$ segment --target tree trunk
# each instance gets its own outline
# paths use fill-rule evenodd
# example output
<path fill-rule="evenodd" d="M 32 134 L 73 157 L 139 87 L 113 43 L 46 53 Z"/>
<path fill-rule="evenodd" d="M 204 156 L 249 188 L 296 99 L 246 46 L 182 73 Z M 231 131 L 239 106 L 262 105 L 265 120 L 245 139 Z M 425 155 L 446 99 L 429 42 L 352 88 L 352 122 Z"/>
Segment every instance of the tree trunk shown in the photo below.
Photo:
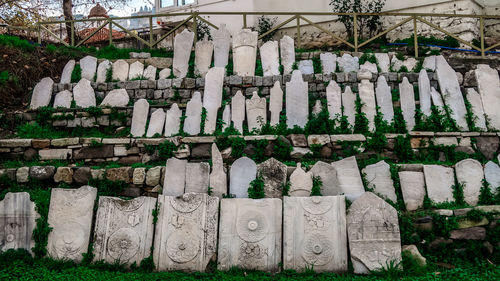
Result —
<path fill-rule="evenodd" d="M 63 0 L 62 2 L 62 6 L 63 10 L 64 18 L 66 21 L 71 20 L 73 20 L 72 8 L 73 4 L 72 5 L 72 0 Z M 68 40 L 71 45 L 71 23 L 67 22 L 68 23 L 65 23 L 67 35 Z M 76 34 L 75 37 L 76 39 Z"/>

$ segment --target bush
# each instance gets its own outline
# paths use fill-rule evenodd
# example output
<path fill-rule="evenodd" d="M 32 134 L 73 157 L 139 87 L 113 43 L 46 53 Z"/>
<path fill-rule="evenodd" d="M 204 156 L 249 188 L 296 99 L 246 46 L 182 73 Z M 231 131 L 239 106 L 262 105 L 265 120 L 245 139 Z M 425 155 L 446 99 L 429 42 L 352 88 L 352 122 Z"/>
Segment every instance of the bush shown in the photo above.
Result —
<path fill-rule="evenodd" d="M 380 13 L 385 5 L 385 0 L 367 0 L 363 1 L 359 0 L 331 0 L 330 5 L 335 13 Z M 380 16 L 364 16 L 362 17 L 358 17 L 357 28 L 358 26 L 358 35 L 363 36 L 367 31 L 370 36 L 378 33 L 381 27 Z M 347 15 L 345 16 L 339 16 L 339 20 L 345 25 L 349 38 L 354 36 L 354 26 L 353 17 Z"/>
<path fill-rule="evenodd" d="M 267 32 L 272 29 L 274 25 L 277 21 L 277 17 L 273 18 L 270 18 L 264 15 L 258 18 L 258 22 L 257 29 L 259 36 Z M 270 41 L 276 33 L 276 29 L 275 31 L 271 32 L 262 38 L 262 41 L 265 42 Z"/>

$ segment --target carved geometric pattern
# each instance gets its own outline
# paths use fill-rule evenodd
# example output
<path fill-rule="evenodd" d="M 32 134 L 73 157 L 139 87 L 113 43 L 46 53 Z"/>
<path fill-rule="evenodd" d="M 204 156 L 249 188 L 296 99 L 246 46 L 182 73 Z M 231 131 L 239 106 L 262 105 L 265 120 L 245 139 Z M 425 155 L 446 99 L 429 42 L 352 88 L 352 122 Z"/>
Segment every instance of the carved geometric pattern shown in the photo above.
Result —
<path fill-rule="evenodd" d="M 237 226 L 237 230 L 239 237 L 243 240 L 247 242 L 257 242 L 263 239 L 267 235 L 268 231 L 266 223 L 266 219 L 264 215 L 257 211 L 248 211 L 240 216 L 238 220 Z"/>

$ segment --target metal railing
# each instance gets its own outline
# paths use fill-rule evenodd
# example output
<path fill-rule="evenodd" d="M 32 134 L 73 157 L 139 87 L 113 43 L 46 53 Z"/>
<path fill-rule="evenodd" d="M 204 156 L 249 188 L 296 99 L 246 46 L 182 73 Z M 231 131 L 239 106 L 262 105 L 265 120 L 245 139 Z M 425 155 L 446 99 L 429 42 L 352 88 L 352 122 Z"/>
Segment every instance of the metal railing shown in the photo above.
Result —
<path fill-rule="evenodd" d="M 194 12 L 160 14 L 126 17 L 85 19 L 66 21 L 45 21 L 36 23 L 36 31 L 38 35 L 38 43 L 42 42 L 42 31 L 46 32 L 57 41 L 64 45 L 78 47 L 85 43 L 104 27 L 108 26 L 109 32 L 109 45 L 113 44 L 113 26 L 117 27 L 130 36 L 138 40 L 150 48 L 154 48 L 162 41 L 179 29 L 192 21 L 191 27 L 195 34 L 195 43 L 198 39 L 197 26 L 198 20 L 205 23 L 215 29 L 219 27 L 201 16 L 242 16 L 243 28 L 248 28 L 247 21 L 248 16 L 285 16 L 289 17 L 266 32 L 259 35 L 260 39 L 294 21 L 297 32 L 297 47 L 301 49 L 301 27 L 306 25 L 316 28 L 356 51 L 378 38 L 409 22 L 413 22 L 413 31 L 415 56 L 418 57 L 418 37 L 419 31 L 417 23 L 424 24 L 457 40 L 461 43 L 481 53 L 482 58 L 489 51 L 500 46 L 500 42 L 485 48 L 485 19 L 500 20 L 500 16 L 490 15 L 454 14 L 412 13 L 334 13 L 330 12 L 318 13 L 261 12 Z M 449 32 L 428 20 L 424 17 L 441 18 L 466 18 L 479 20 L 479 36 L 480 46 L 476 46 Z M 352 32 L 354 36 L 352 44 L 319 24 L 314 22 L 306 17 L 326 16 L 330 17 L 341 16 L 347 16 L 352 17 L 353 28 Z M 358 30 L 359 18 L 367 16 L 392 17 L 400 17 L 404 18 L 397 23 L 361 42 Z M 149 40 L 144 39 L 121 25 L 117 21 L 135 19 L 148 18 L 149 22 Z M 153 34 L 153 19 L 161 17 L 185 17 L 172 28 L 155 40 Z M 83 39 L 77 41 L 75 29 L 75 24 L 84 22 L 104 22 Z M 46 25 L 61 24 L 69 23 L 71 32 L 68 42 L 59 37 L 50 30 Z M 338 19 L 329 21 L 338 21 Z"/>

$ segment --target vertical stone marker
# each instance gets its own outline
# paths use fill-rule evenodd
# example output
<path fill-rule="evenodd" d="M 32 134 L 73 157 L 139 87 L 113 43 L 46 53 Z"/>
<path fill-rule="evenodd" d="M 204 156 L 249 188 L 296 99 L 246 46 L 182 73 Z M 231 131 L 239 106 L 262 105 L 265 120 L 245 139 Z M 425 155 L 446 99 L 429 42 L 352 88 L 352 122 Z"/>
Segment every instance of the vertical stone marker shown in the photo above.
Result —
<path fill-rule="evenodd" d="M 374 54 L 377 60 L 378 65 L 381 71 L 379 72 L 385 73 L 389 72 L 390 68 L 390 59 L 388 54 L 386 53 L 376 53 Z"/>
<path fill-rule="evenodd" d="M 138 78 L 142 78 L 144 73 L 144 66 L 141 62 L 137 61 L 130 65 L 128 80 L 132 80 Z"/>
<path fill-rule="evenodd" d="M 301 163 L 297 163 L 297 167 L 290 176 L 290 185 L 289 196 L 296 197 L 309 197 L 313 186 L 312 174 L 309 172 L 306 173 L 301 167 Z"/>
<path fill-rule="evenodd" d="M 166 163 L 164 183 L 163 186 L 163 194 L 169 196 L 179 196 L 184 194 L 186 177 L 186 172 L 187 160 L 180 160 L 174 157 L 168 159 Z"/>
<path fill-rule="evenodd" d="M 471 105 L 471 109 L 473 115 L 474 113 L 474 125 L 482 131 L 487 131 L 487 129 L 484 111 L 481 97 L 474 88 L 467 88 L 466 91 L 467 91 L 466 96 L 467 100 Z"/>
<path fill-rule="evenodd" d="M 76 106 L 79 107 L 83 108 L 94 107 L 96 106 L 96 100 L 94 90 L 91 85 L 90 81 L 84 78 L 83 77 L 73 89 L 73 94 Z"/>
<path fill-rule="evenodd" d="M 359 96 L 363 105 L 361 109 L 362 112 L 365 113 L 369 123 L 369 129 L 372 133 L 375 131 L 375 124 L 376 108 L 375 93 L 373 83 L 369 82 L 369 80 L 363 79 L 359 85 Z"/>
<path fill-rule="evenodd" d="M 222 130 L 223 132 L 230 126 L 231 122 L 231 110 L 230 105 L 231 104 L 227 103 L 224 108 L 222 116 L 222 119 L 224 123 L 222 126 Z"/>
<path fill-rule="evenodd" d="M 431 96 L 432 104 L 438 108 L 440 110 L 444 110 L 444 103 L 442 99 L 441 94 L 433 87 L 431 87 Z"/>
<path fill-rule="evenodd" d="M 404 77 L 402 83 L 399 84 L 400 100 L 402 113 L 405 121 L 407 130 L 412 131 L 415 124 L 415 109 L 416 109 L 413 85 L 409 83 L 407 77 Z"/>
<path fill-rule="evenodd" d="M 337 179 L 341 192 L 345 195 L 348 200 L 353 201 L 355 200 L 365 192 L 363 184 L 357 163 L 356 158 L 352 156 L 339 161 L 333 162 L 332 165 L 336 171 Z"/>
<path fill-rule="evenodd" d="M 488 161 L 485 166 L 484 169 L 485 179 L 488 183 L 490 185 L 490 189 L 493 194 L 497 194 L 497 188 L 500 187 L 500 167 L 495 163 L 491 161 Z"/>
<path fill-rule="evenodd" d="M 165 125 L 165 131 L 164 135 L 167 137 L 173 136 L 179 133 L 180 129 L 180 125 L 182 114 L 182 112 L 178 107 L 177 103 L 174 103 L 168 111 L 167 110 Z"/>
<path fill-rule="evenodd" d="M 144 78 L 149 79 L 147 80 L 155 81 L 156 79 L 157 69 L 156 67 L 152 65 L 148 65 L 144 71 L 143 74 Z"/>
<path fill-rule="evenodd" d="M 324 74 L 328 74 L 335 73 L 336 71 L 336 63 L 337 57 L 335 54 L 329 53 L 322 53 L 321 52 L 320 57 L 322 68 L 322 73 Z"/>
<path fill-rule="evenodd" d="M 346 219 L 345 196 L 327 196 L 321 197 L 315 196 L 310 198 L 288 197 L 284 197 L 283 250 L 283 263 L 284 269 L 290 269 L 299 271 L 303 271 L 313 267 L 315 272 L 344 272 L 348 270 Z"/>
<path fill-rule="evenodd" d="M 186 168 L 185 193 L 208 193 L 209 181 L 210 165 L 204 161 L 200 163 L 186 163 Z"/>
<path fill-rule="evenodd" d="M 393 122 L 394 116 L 394 112 L 392 98 L 391 89 L 383 75 L 379 75 L 377 82 L 377 86 L 375 90 L 376 96 L 377 105 L 380 109 L 379 110 L 382 115 L 382 119 L 389 124 Z"/>
<path fill-rule="evenodd" d="M 320 178 L 322 182 L 321 195 L 326 196 L 332 196 L 341 194 L 339 184 L 337 180 L 337 176 L 336 171 L 332 165 L 321 161 L 319 161 L 311 168 L 310 172 L 312 176 L 316 176 Z"/>
<path fill-rule="evenodd" d="M 263 72 L 263 76 L 275 76 L 280 75 L 279 66 L 279 60 L 278 41 L 269 41 L 265 43 L 260 47 L 260 53 Z"/>
<path fill-rule="evenodd" d="M 295 126 L 302 128 L 304 128 L 308 120 L 309 111 L 308 96 L 308 83 L 303 81 L 302 75 L 299 70 L 295 70 L 292 74 L 291 81 L 286 83 L 286 104 L 287 126 L 288 128 L 292 128 Z"/>
<path fill-rule="evenodd" d="M 465 116 L 466 116 L 466 110 L 464 101 L 456 73 L 447 62 L 444 57 L 440 55 L 436 57 L 436 72 L 439 84 L 440 90 L 446 104 L 451 110 L 451 116 L 456 122 L 458 127 L 463 131 L 468 131 L 468 128 Z"/>
<path fill-rule="evenodd" d="M 30 201 L 30 195 L 26 192 L 18 192 L 16 193 L 8 192 L 0 203 L 0 252 L 4 252 L 11 249 L 24 249 L 33 255 L 32 249 L 35 245 L 32 235 L 33 231 L 36 227 L 36 220 L 40 217 L 35 208 L 35 203 Z"/>
<path fill-rule="evenodd" d="M 227 176 L 224 167 L 222 156 L 220 152 L 215 143 L 213 143 L 211 151 L 212 163 L 212 169 L 211 173 L 209 177 L 209 185 L 212 189 L 212 195 L 221 198 L 225 195 L 228 194 L 227 189 Z"/>
<path fill-rule="evenodd" d="M 500 96 L 499 92 L 500 86 L 500 81 L 498 71 L 485 64 L 479 64 L 475 72 L 479 92 L 481 96 L 484 112 L 490 121 L 488 124 L 492 130 L 500 130 L 500 111 L 497 109 L 500 104 Z"/>
<path fill-rule="evenodd" d="M 152 244 L 154 228 L 153 219 L 153 211 L 156 207 L 156 198 L 148 197 L 138 197 L 131 200 L 124 200 L 115 197 L 101 196 L 99 200 L 94 232 L 93 247 L 94 261 L 98 261 L 102 260 L 109 263 L 119 262 L 127 265 L 138 264 L 150 255 Z"/>
<path fill-rule="evenodd" d="M 390 166 L 384 161 L 377 162 L 379 163 L 366 166 L 362 171 L 363 174 L 365 174 L 365 179 L 367 182 L 369 188 L 374 190 L 378 194 L 390 200 L 395 203 L 397 203 L 397 197 L 395 192 L 394 185 L 393 181 L 391 177 Z"/>
<path fill-rule="evenodd" d="M 242 157 L 233 162 L 230 169 L 230 185 L 229 192 L 237 198 L 248 198 L 248 189 L 252 180 L 256 179 L 257 167 L 254 161 L 246 157 Z"/>
<path fill-rule="evenodd" d="M 240 132 L 242 135 L 243 133 L 243 123 L 245 119 L 245 98 L 240 90 L 231 99 L 231 104 L 232 108 L 231 115 L 231 121 L 233 122 L 234 128 Z"/>
<path fill-rule="evenodd" d="M 189 61 L 193 44 L 194 38 L 194 32 L 190 32 L 188 29 L 184 29 L 183 31 L 175 36 L 174 43 L 174 55 L 172 69 L 173 67 L 173 73 L 176 78 L 182 78 L 186 77 L 188 70 Z"/>
<path fill-rule="evenodd" d="M 269 158 L 269 159 L 257 165 L 258 174 L 261 176 L 264 183 L 265 198 L 282 198 L 283 192 L 283 187 L 286 183 L 287 177 L 287 166 L 279 161 L 273 158 Z"/>
<path fill-rule="evenodd" d="M 423 64 L 423 68 L 426 69 L 430 69 L 428 70 L 435 71 L 436 69 L 436 56 L 427 56 L 429 57 L 425 57 Z"/>
<path fill-rule="evenodd" d="M 149 125 L 147 132 L 146 137 L 152 137 L 157 134 L 161 135 L 163 131 L 166 118 L 166 114 L 162 108 L 159 108 L 154 111 L 151 115 Z"/>
<path fill-rule="evenodd" d="M 480 191 L 484 177 L 483 167 L 482 167 L 481 163 L 476 160 L 472 159 L 466 159 L 459 162 L 455 164 L 455 169 L 457 180 L 457 182 L 463 184 L 463 189 L 464 199 L 467 204 L 474 206 L 478 204 L 479 199 Z"/>
<path fill-rule="evenodd" d="M 229 53 L 231 42 L 231 36 L 230 32 L 226 29 L 226 24 L 221 24 L 218 30 L 213 30 L 212 33 L 214 48 L 214 67 L 220 67 L 224 68 L 227 66 L 229 58 Z"/>
<path fill-rule="evenodd" d="M 258 33 L 249 29 L 243 29 L 234 34 L 233 39 L 232 45 L 233 51 L 233 55 L 234 73 L 240 76 L 254 76 L 255 72 L 256 56 L 257 51 Z"/>
<path fill-rule="evenodd" d="M 53 107 L 56 108 L 60 107 L 65 108 L 70 108 L 73 100 L 73 96 L 72 92 L 68 91 L 67 89 L 56 94 L 54 101 Z"/>
<path fill-rule="evenodd" d="M 280 51 L 281 63 L 283 66 L 283 74 L 288 74 L 292 73 L 293 69 L 293 66 L 295 62 L 295 54 L 294 39 L 287 35 L 284 35 L 280 41 Z"/>
<path fill-rule="evenodd" d="M 419 74 L 418 84 L 419 88 L 419 92 L 420 110 L 424 116 L 429 117 L 431 114 L 431 89 L 430 82 L 427 71 L 424 69 L 422 69 Z"/>
<path fill-rule="evenodd" d="M 322 112 L 323 108 L 321 100 L 317 99 L 315 102 L 315 103 L 312 110 L 312 115 L 316 117 Z"/>
<path fill-rule="evenodd" d="M 99 83 L 104 83 L 106 82 L 107 74 L 108 70 L 111 69 L 111 63 L 109 60 L 105 60 L 100 63 L 99 64 L 97 68 L 97 73 L 96 82 Z"/>
<path fill-rule="evenodd" d="M 208 40 L 208 35 L 206 34 L 203 40 L 196 42 L 195 47 L 195 75 L 205 76 L 209 69 L 211 65 L 214 47 L 213 42 Z"/>
<path fill-rule="evenodd" d="M 347 218 L 347 231 L 348 235 L 351 260 L 356 274 L 368 274 L 372 271 L 382 269 L 391 263 L 398 264 L 401 262 L 401 246 L 400 233 L 397 213 L 396 209 L 374 194 L 366 191 L 363 195 L 353 202 L 348 211 Z"/>
<path fill-rule="evenodd" d="M 203 100 L 203 106 L 207 112 L 207 116 L 205 122 L 204 133 L 211 134 L 216 130 L 217 113 L 222 104 L 222 91 L 224 79 L 225 72 L 225 68 L 216 67 L 212 67 L 208 72 L 205 77 L 205 90 Z"/>
<path fill-rule="evenodd" d="M 40 107 L 44 107 L 49 105 L 52 97 L 52 94 L 54 82 L 50 77 L 45 77 L 38 83 L 37 84 L 34 89 L 33 92 L 30 105 L 30 109 L 36 109 Z"/>
<path fill-rule="evenodd" d="M 348 123 L 353 127 L 355 123 L 356 106 L 355 108 L 356 95 L 352 92 L 350 86 L 346 86 L 344 91 L 342 94 L 342 96 L 343 116 L 346 116 Z"/>
<path fill-rule="evenodd" d="M 271 112 L 270 123 L 271 126 L 275 126 L 275 125 L 279 124 L 280 119 L 280 115 L 283 107 L 283 92 L 281 88 L 281 85 L 279 81 L 275 81 L 274 85 L 270 90 L 270 98 L 269 111 Z"/>
<path fill-rule="evenodd" d="M 342 116 L 342 92 L 340 86 L 333 80 L 332 79 L 326 89 L 327 106 L 329 114 L 329 119 L 333 119 L 332 120 L 336 118 L 340 120 Z"/>
<path fill-rule="evenodd" d="M 76 63 L 75 60 L 69 60 L 63 69 L 63 71 L 61 75 L 60 84 L 66 84 L 71 83 L 71 77 Z"/>
<path fill-rule="evenodd" d="M 410 211 L 414 211 L 422 207 L 426 193 L 425 186 L 425 180 L 423 172 L 409 171 L 402 171 L 398 173 L 402 192 L 403 199 L 407 210 Z"/>
<path fill-rule="evenodd" d="M 83 58 L 82 58 L 79 63 L 81 68 L 81 77 L 90 81 L 94 81 L 94 77 L 96 72 L 97 64 L 97 58 L 91 56 L 87 56 Z"/>
<path fill-rule="evenodd" d="M 129 64 L 124 60 L 118 60 L 114 62 L 112 66 L 112 78 L 113 80 L 126 81 L 128 77 L 129 69 Z"/>
<path fill-rule="evenodd" d="M 158 198 L 158 220 L 156 227 L 154 243 L 153 258 L 155 264 L 158 271 L 180 270 L 190 272 L 204 272 L 211 259 L 215 257 L 217 246 L 218 210 L 219 198 L 202 194 L 189 193 L 177 198 L 169 196 L 160 195 Z"/>
<path fill-rule="evenodd" d="M 246 99 L 246 108 L 248 127 L 249 133 L 255 130 L 260 131 L 263 125 L 265 125 L 267 121 L 267 111 L 266 98 L 260 98 L 257 93 L 258 92 L 253 92 L 251 99 Z"/>
<path fill-rule="evenodd" d="M 148 118 L 149 112 L 149 103 L 144 99 L 140 99 L 134 103 L 133 113 L 130 134 L 134 137 L 141 137 L 145 134 L 146 130 L 146 123 Z"/>
<path fill-rule="evenodd" d="M 424 165 L 424 173 L 427 191 L 428 197 L 435 203 L 454 202 L 453 191 L 452 187 L 455 183 L 454 172 L 452 168 L 450 168 L 438 165 Z"/>
<path fill-rule="evenodd" d="M 282 231 L 282 201 L 276 198 L 255 200 L 238 198 L 239 199 L 221 199 L 221 206 L 218 253 L 218 264 L 217 268 L 220 270 L 228 270 L 234 267 L 251 270 L 252 269 L 273 272 L 279 271 L 279 265 L 281 261 Z"/>
<path fill-rule="evenodd" d="M 201 93 L 196 91 L 191 98 L 191 100 L 187 103 L 186 112 L 185 111 L 186 116 L 183 128 L 184 132 L 190 135 L 196 135 L 200 133 L 200 128 L 202 108 Z"/>
<path fill-rule="evenodd" d="M 82 254 L 87 253 L 92 224 L 94 204 L 97 194 L 97 189 L 89 186 L 83 186 L 77 189 L 52 188 L 51 195 L 50 206 L 48 216 L 48 223 L 52 230 L 48 236 L 48 241 L 47 250 L 49 256 L 56 259 L 71 260 L 79 262 L 83 259 Z"/>
<path fill-rule="evenodd" d="M 314 74 L 314 70 L 313 61 L 311 60 L 301 60 L 300 62 L 299 60 L 298 68 L 301 73 L 305 75 L 312 74 Z"/>
<path fill-rule="evenodd" d="M 359 69 L 359 58 L 351 56 L 350 54 L 344 54 L 343 56 L 337 59 L 337 61 L 340 71 L 347 73 L 350 72 L 357 72 Z"/>

